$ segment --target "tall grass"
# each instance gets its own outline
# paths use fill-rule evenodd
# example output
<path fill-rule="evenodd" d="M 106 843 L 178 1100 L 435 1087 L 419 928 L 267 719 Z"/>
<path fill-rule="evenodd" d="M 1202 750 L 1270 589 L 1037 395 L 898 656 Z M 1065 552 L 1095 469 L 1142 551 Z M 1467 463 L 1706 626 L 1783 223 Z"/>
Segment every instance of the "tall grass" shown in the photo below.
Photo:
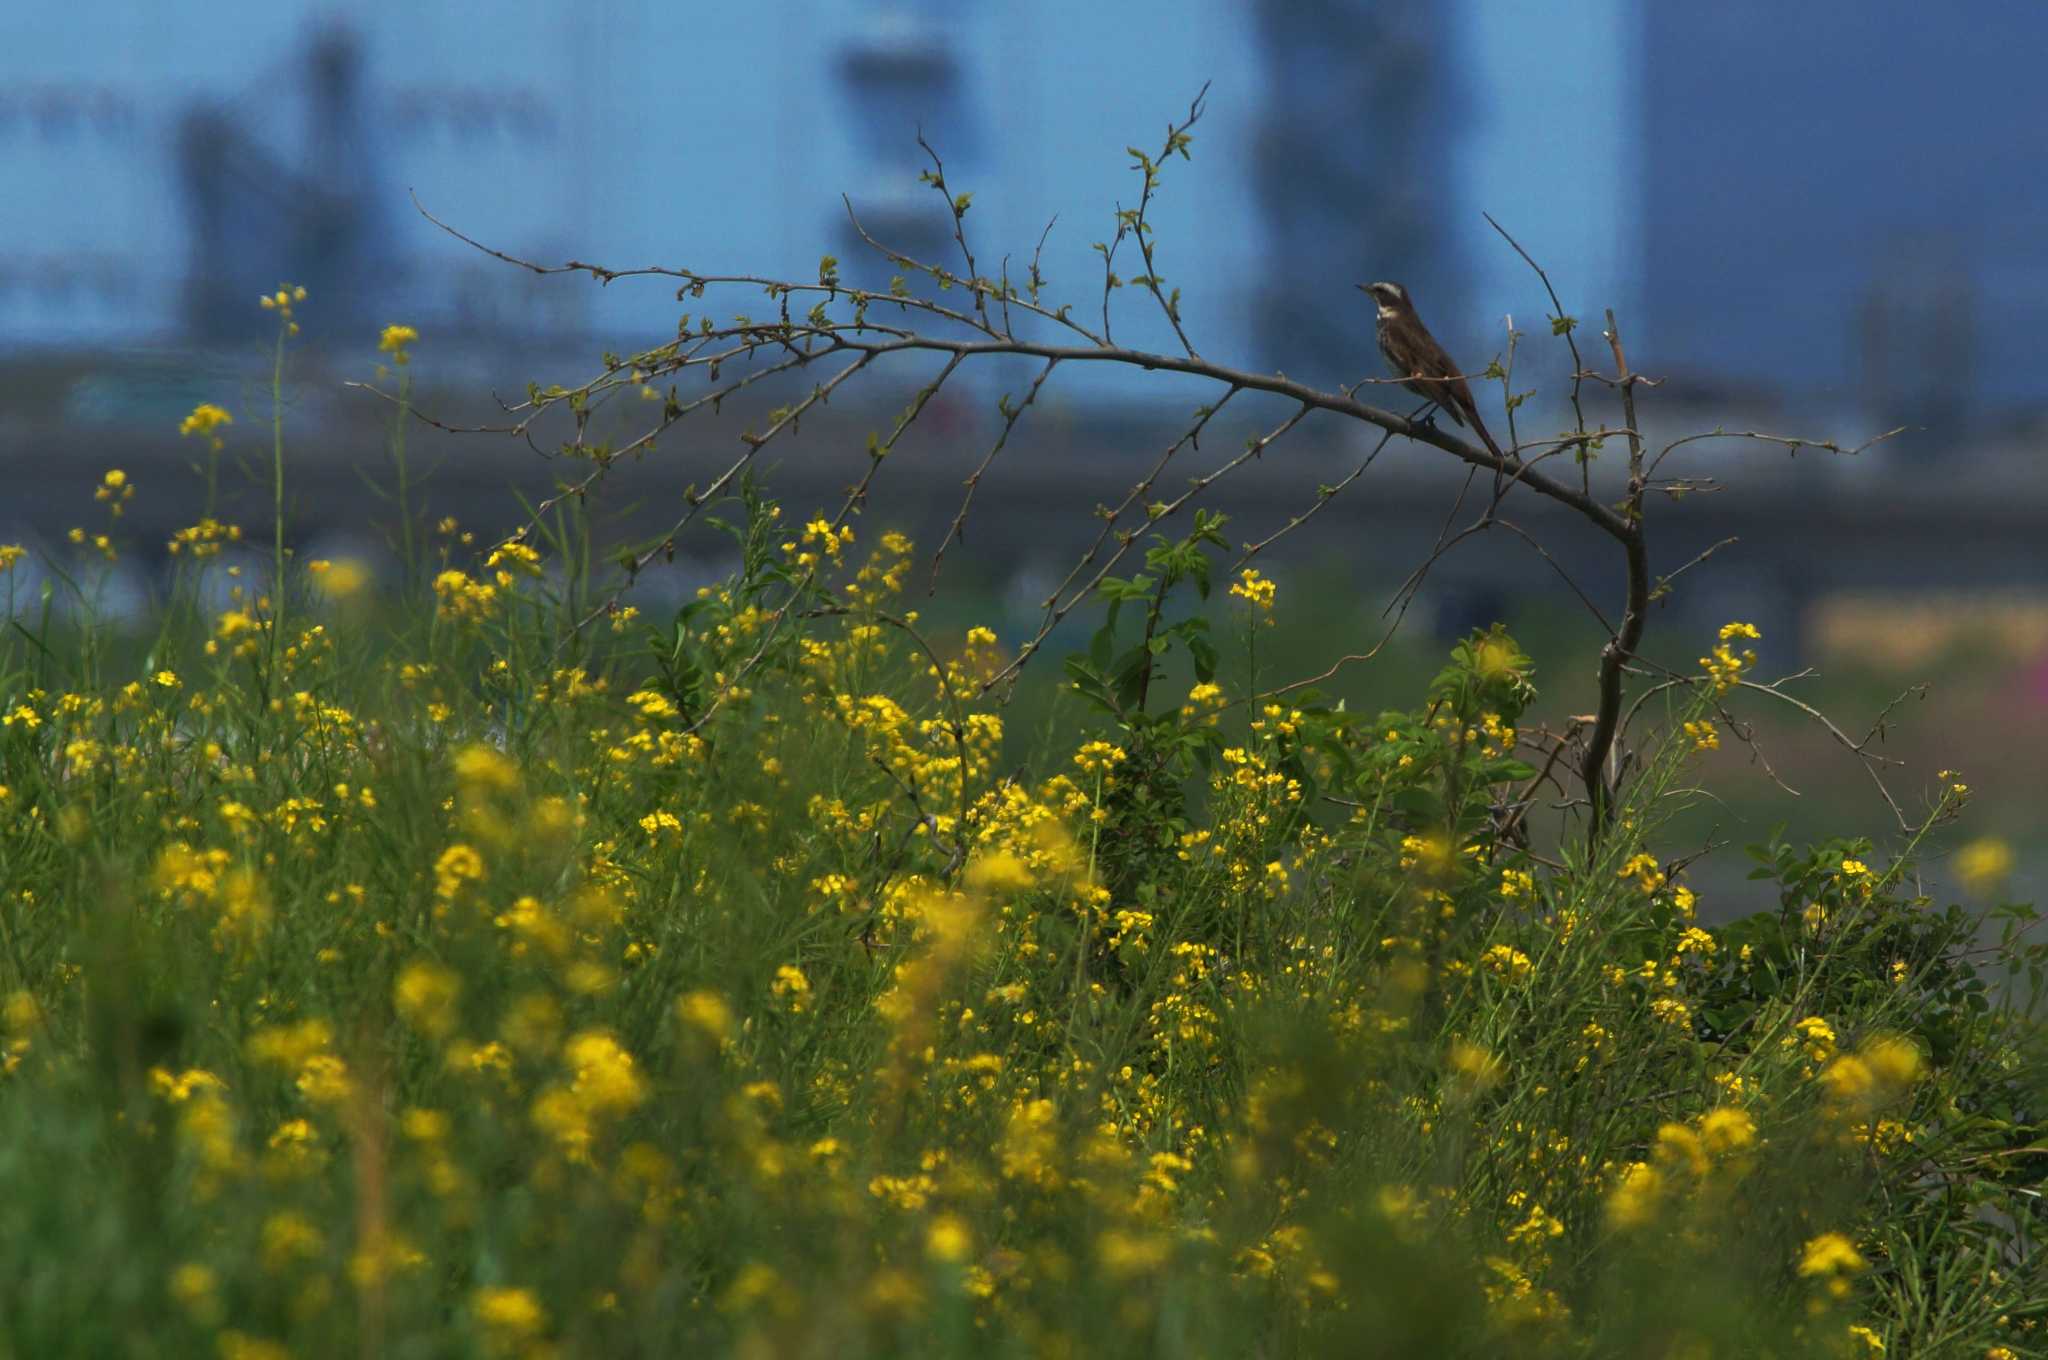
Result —
<path fill-rule="evenodd" d="M 819 520 L 799 527 L 751 491 L 731 519 L 742 568 L 667 618 L 591 614 L 590 555 L 574 522 L 466 554 L 449 524 L 433 589 L 380 596 L 352 564 L 295 563 L 279 530 L 270 583 L 209 609 L 194 546 L 131 670 L 105 665 L 80 568 L 80 627 L 24 610 L 0 651 L 0 1354 L 313 1355 L 2024 1355 L 2040 1349 L 2039 1035 L 2022 1003 L 2044 960 L 2018 910 L 1990 949 L 1976 919 L 1914 895 L 1911 843 L 1759 847 L 1754 910 L 1710 931 L 1658 832 L 1691 798 L 1699 719 L 1735 652 L 1676 697 L 1598 848 L 1526 846 L 1507 800 L 1539 775 L 1515 726 L 1541 678 L 1502 630 L 1471 636 L 1407 710 L 1362 715 L 1302 693 L 1261 697 L 1256 640 L 1287 598 L 1252 571 L 1233 581 L 1224 636 L 1184 597 L 1208 591 L 1213 523 L 1155 547 L 1141 576 L 1116 583 L 1046 746 L 1005 741 L 994 632 L 929 637 L 900 597 L 912 545 Z M 1967 791 L 1952 779 L 1932 796 L 1925 827 L 1957 815 Z"/>

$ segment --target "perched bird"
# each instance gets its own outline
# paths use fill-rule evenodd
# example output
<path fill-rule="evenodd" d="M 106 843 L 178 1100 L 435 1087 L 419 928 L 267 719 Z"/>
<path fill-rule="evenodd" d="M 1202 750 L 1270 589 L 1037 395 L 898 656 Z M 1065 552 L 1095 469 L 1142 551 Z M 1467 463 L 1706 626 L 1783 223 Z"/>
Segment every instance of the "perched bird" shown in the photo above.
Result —
<path fill-rule="evenodd" d="M 1459 369 L 1422 322 L 1406 289 L 1398 283 L 1384 281 L 1358 285 L 1377 305 L 1377 339 L 1387 363 L 1406 388 L 1435 403 L 1461 426 L 1469 424 L 1497 459 L 1504 456 L 1480 418 L 1468 384 Z"/>

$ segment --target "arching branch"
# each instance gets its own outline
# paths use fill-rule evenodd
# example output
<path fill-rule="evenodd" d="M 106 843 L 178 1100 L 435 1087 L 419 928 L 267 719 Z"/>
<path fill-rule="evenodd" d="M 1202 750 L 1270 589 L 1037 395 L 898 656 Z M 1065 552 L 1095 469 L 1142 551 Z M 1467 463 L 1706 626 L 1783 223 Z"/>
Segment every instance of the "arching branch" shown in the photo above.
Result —
<path fill-rule="evenodd" d="M 1563 580 L 1607 632 L 1597 677 L 1597 707 L 1578 750 L 1592 838 L 1603 835 L 1615 798 L 1624 681 L 1640 648 L 1653 595 L 1708 554 L 1652 585 L 1642 509 L 1646 490 L 1698 490 L 1693 481 L 1664 487 L 1654 476 L 1663 459 L 1703 435 L 1667 443 L 1647 465 L 1634 388 L 1651 381 L 1631 372 L 1611 310 L 1605 334 L 1616 366 L 1613 376 L 1588 371 L 1549 275 L 1496 221 L 1486 219 L 1540 278 L 1552 308 L 1552 333 L 1571 347 L 1571 429 L 1557 437 L 1522 440 L 1513 415 L 1521 396 L 1508 393 L 1510 447 L 1500 454 L 1435 425 L 1359 399 L 1360 390 L 1403 378 L 1368 379 L 1333 390 L 1203 357 L 1183 327 L 1178 298 L 1159 275 L 1151 213 L 1163 163 L 1186 152 L 1207 95 L 1205 85 L 1155 154 L 1129 148 L 1142 185 L 1135 208 L 1117 210 L 1112 237 L 1099 245 L 1104 271 L 1101 326 L 1093 329 L 1047 298 L 1040 260 L 1051 223 L 1040 237 L 1022 290 L 1010 279 L 1007 255 L 995 279 L 982 276 L 964 222 L 972 196 L 954 191 L 938 153 L 919 135 L 932 167 L 922 177 L 947 203 L 963 273 L 913 257 L 874 238 L 845 202 L 854 234 L 901 272 L 884 291 L 848 286 L 826 256 L 814 281 L 660 266 L 619 269 L 577 260 L 547 265 L 485 245 L 419 208 L 428 221 L 495 260 L 538 274 L 580 273 L 601 284 L 647 276 L 673 283 L 677 302 L 756 293 L 768 298 L 769 316 L 680 317 L 674 339 L 630 355 L 606 356 L 598 373 L 576 386 L 529 387 L 525 401 L 502 403 L 509 422 L 486 428 L 535 442 L 536 421 L 551 411 L 566 413 L 574 433 L 556 452 L 592 465 L 537 505 L 525 533 L 563 499 L 588 495 L 623 456 L 649 453 L 670 429 L 741 394 L 799 382 L 814 365 L 824 368 L 805 393 L 768 413 L 762 428 L 743 430 L 723 466 L 684 492 L 684 507 L 667 533 L 624 559 L 627 580 L 674 549 L 677 535 L 744 474 L 761 452 L 854 379 L 898 359 L 938 361 L 939 373 L 919 386 L 887 435 L 869 435 L 869 463 L 833 521 L 835 527 L 858 510 L 879 471 L 926 406 L 961 368 L 1007 357 L 1033 359 L 1039 367 L 1019 402 L 1003 397 L 1001 427 L 966 481 L 963 498 L 932 559 L 933 584 L 949 547 L 962 539 L 977 488 L 1056 373 L 1082 365 L 1109 365 L 1194 379 L 1218 388 L 1115 507 L 1096 507 L 1103 524 L 1093 543 L 1044 602 L 1039 626 L 998 672 L 983 679 L 983 691 L 1013 679 L 1064 617 L 1092 595 L 1148 531 L 1249 466 L 1309 417 L 1321 413 L 1375 428 L 1380 438 L 1357 468 L 1267 538 L 1243 545 L 1246 562 L 1304 523 L 1368 471 L 1392 438 L 1404 439 L 1467 465 L 1468 477 L 1427 558 L 1393 595 L 1390 637 L 1431 566 L 1458 545 L 1498 525 L 1521 537 Z M 1616 626 L 1541 542 L 1499 513 L 1506 497 L 1534 494 L 1563 508 L 1622 549 L 1624 598 Z M 1289 411 L 1235 455 L 1161 500 L 1152 497 L 1170 462 L 1200 441 L 1219 411 L 1246 392 L 1277 398 Z M 1110 296 L 1124 283 L 1142 284 L 1169 323 L 1181 352 L 1162 353 L 1115 343 Z M 592 413 L 615 396 L 667 389 L 657 416 L 618 445 L 587 442 Z M 1593 447 L 1616 434 L 1628 440 L 1628 481 L 1619 503 L 1595 495 L 1587 467 Z M 1622 428 L 1589 428 L 1580 392 L 1589 379 L 1619 392 Z M 1491 496 L 1475 520 L 1452 532 L 1476 474 L 1491 473 Z M 968 293 L 968 304 L 954 307 L 911 289 L 912 277 Z M 1133 238 L 1145 271 L 1128 281 L 1115 276 L 1117 250 Z M 1516 336 L 1511 326 L 1508 363 L 1488 373 L 1511 384 Z M 1316 681 L 1381 649 L 1385 637 L 1368 652 L 1341 659 Z M 1575 478 L 1550 461 L 1570 451 L 1580 467 Z M 1805 442 L 1745 432 L 1742 437 L 1803 447 Z M 616 593 L 582 622 L 601 617 L 618 601 Z M 748 661 L 726 683 L 735 684 L 755 663 Z"/>

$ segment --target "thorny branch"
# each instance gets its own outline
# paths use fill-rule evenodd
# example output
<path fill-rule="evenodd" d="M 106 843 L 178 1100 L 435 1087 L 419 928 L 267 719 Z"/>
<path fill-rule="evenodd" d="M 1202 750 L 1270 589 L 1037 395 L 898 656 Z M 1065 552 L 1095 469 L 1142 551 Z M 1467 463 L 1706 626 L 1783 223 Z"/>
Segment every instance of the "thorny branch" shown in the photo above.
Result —
<path fill-rule="evenodd" d="M 1485 374 L 1502 380 L 1511 446 L 1500 456 L 1425 421 L 1358 400 L 1358 389 L 1401 379 L 1367 379 L 1333 391 L 1203 358 L 1182 325 L 1178 288 L 1168 292 L 1158 272 L 1150 211 L 1164 161 L 1187 152 L 1204 104 L 1206 84 L 1155 156 L 1129 147 L 1143 187 L 1136 208 L 1117 210 L 1112 238 L 1095 244 L 1105 268 L 1100 332 L 1045 299 L 1041 257 L 1053 223 L 1041 234 L 1022 290 L 1010 280 L 1007 255 L 995 280 L 981 275 L 963 223 L 973 195 L 954 192 L 937 151 L 918 135 L 932 166 L 922 177 L 945 199 L 965 274 L 914 258 L 875 239 L 846 202 L 849 221 L 861 242 L 902 271 L 885 291 L 847 286 L 828 255 L 815 282 L 660 266 L 618 269 L 576 260 L 546 265 L 485 245 L 414 205 L 436 227 L 498 261 L 541 275 L 582 273 L 602 285 L 630 277 L 672 280 L 679 303 L 734 289 L 758 289 L 774 309 L 768 319 L 681 316 L 674 340 L 628 356 L 605 355 L 599 374 L 574 387 L 529 388 L 525 401 L 499 402 L 508 422 L 489 426 L 448 425 L 414 409 L 414 417 L 445 431 L 512 434 L 545 455 L 583 459 L 591 469 L 537 504 L 514 539 L 524 539 L 558 504 L 590 494 L 619 459 L 654 452 L 660 438 L 681 422 L 755 386 L 823 365 L 829 372 L 798 399 L 737 436 L 742 448 L 706 482 L 685 489 L 682 510 L 668 531 L 624 560 L 627 586 L 643 568 L 675 553 L 677 537 L 749 468 L 760 453 L 860 373 L 892 357 L 923 355 L 944 361 L 938 374 L 919 388 L 886 436 L 870 435 L 868 467 L 831 522 L 836 528 L 860 508 L 879 469 L 926 407 L 963 364 L 997 356 L 1030 357 L 1042 364 L 1020 402 L 1001 401 L 1002 427 L 965 484 L 963 499 L 933 557 L 933 582 L 950 544 L 962 540 L 977 487 L 1055 371 L 1077 364 L 1108 364 L 1193 377 L 1220 387 L 1116 506 L 1095 509 L 1103 524 L 1093 543 L 1044 602 L 1040 625 L 1004 666 L 980 682 L 983 693 L 1012 679 L 1066 615 L 1088 598 L 1150 529 L 1253 460 L 1315 412 L 1327 413 L 1377 428 L 1381 437 L 1357 467 L 1274 533 L 1244 546 L 1240 566 L 1300 526 L 1365 474 L 1396 435 L 1493 474 L 1494 492 L 1474 522 L 1452 533 L 1471 475 L 1425 560 L 1394 593 L 1387 632 L 1369 651 L 1341 658 L 1325 673 L 1271 692 L 1278 695 L 1323 680 L 1386 646 L 1433 564 L 1458 545 L 1497 525 L 1522 538 L 1558 574 L 1609 636 L 1600 658 L 1596 712 L 1557 740 L 1543 777 L 1585 728 L 1578 756 L 1593 840 L 1603 835 L 1626 760 L 1617 757 L 1625 676 L 1634 673 L 1650 602 L 1724 541 L 1652 584 L 1642 509 L 1646 490 L 1704 490 L 1707 482 L 1657 483 L 1654 474 L 1674 451 L 1708 438 L 1745 438 L 1781 446 L 1855 453 L 1831 442 L 1722 430 L 1676 439 L 1647 458 L 1633 389 L 1655 382 L 1631 372 L 1612 311 L 1605 316 L 1615 375 L 1588 371 L 1550 276 L 1490 215 L 1486 219 L 1540 278 L 1551 305 L 1552 331 L 1571 348 L 1573 427 L 1561 437 L 1523 442 L 1514 427 L 1512 322 L 1508 363 Z M 1517 487 L 1566 508 L 1623 550 L 1626 593 L 1618 629 L 1536 538 L 1497 513 Z M 1196 448 L 1217 413 L 1242 393 L 1266 394 L 1292 404 L 1285 419 L 1174 496 L 1148 499 L 1170 463 L 1185 449 Z M 1118 345 L 1112 338 L 1110 294 L 1127 282 L 1143 284 L 1168 321 L 1183 352 L 1166 354 Z M 660 416 L 638 434 L 617 446 L 587 439 L 593 410 L 625 391 L 661 398 Z M 1595 495 L 1588 466 L 1604 440 L 1617 435 L 1628 441 L 1627 484 L 1618 504 Z M 1588 429 L 1581 392 L 1588 379 L 1619 392 L 1622 428 Z M 550 453 L 535 440 L 535 421 L 553 410 L 567 412 L 575 435 Z M 787 608 L 697 721 L 700 725 L 767 652 Z M 969 308 L 949 306 L 910 289 L 910 276 L 969 294 Z M 1145 272 L 1127 281 L 1115 275 L 1115 256 L 1125 237 L 1135 238 Z M 1540 465 L 1570 450 L 1581 468 L 1576 480 L 1557 476 Z M 1743 682 L 1825 721 L 1816 711 L 1771 687 Z M 1829 724 L 1838 739 L 1868 764 L 1877 757 Z M 618 592 L 576 625 L 579 629 L 616 607 Z M 684 380 L 703 380 L 705 390 L 684 398 Z"/>

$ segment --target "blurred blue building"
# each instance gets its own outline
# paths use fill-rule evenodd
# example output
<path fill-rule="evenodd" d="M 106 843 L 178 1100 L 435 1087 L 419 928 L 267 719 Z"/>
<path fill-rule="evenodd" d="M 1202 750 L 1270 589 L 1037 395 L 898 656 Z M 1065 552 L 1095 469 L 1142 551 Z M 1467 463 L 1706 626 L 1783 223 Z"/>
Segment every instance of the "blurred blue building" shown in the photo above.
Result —
<path fill-rule="evenodd" d="M 919 129 L 945 155 L 953 185 L 976 193 L 969 223 L 988 271 L 1022 264 L 1055 214 L 1045 273 L 1079 302 L 1101 286 L 1091 242 L 1108 236 L 1115 199 L 1133 196 L 1125 144 L 1156 141 L 1206 78 L 1226 112 L 1203 127 L 1196 165 L 1179 167 L 1160 215 L 1173 240 L 1163 263 L 1187 281 L 1191 310 L 1212 327 L 1237 327 L 1255 287 L 1260 231 L 1240 160 L 1263 90 L 1260 60 L 1227 3 L 1154 8 L 1145 62 L 1129 55 L 1145 24 L 1076 41 L 1100 16 L 1072 0 L 1028 6 L 791 3 L 690 10 L 632 0 L 348 7 L 233 0 L 205 7 L 109 0 L 89 7 L 38 6 L 9 16 L 16 38 L 0 55 L 0 160 L 11 189 L 0 201 L 0 346 L 118 346 L 258 330 L 255 296 L 284 278 L 308 283 L 324 328 L 403 318 L 443 338 L 454 332 L 519 341 L 670 330 L 674 291 L 650 280 L 597 289 L 586 280 L 540 278 L 481 256 L 428 224 L 407 197 L 478 239 L 525 257 L 813 276 L 824 253 L 862 268 L 848 237 L 842 192 L 882 240 L 943 261 L 954 248 L 933 191 L 917 182 Z"/>
<path fill-rule="evenodd" d="M 1958 7 L 1820 0 L 1794 5 L 1739 3 L 1643 6 L 1640 187 L 1642 292 L 1665 366 L 1777 391 L 1830 390 L 1848 393 L 1883 424 L 1960 425 L 2041 405 L 2048 382 L 2029 358 L 2048 323 L 2048 201 L 2040 63 L 2048 48 L 2048 6 Z"/>
<path fill-rule="evenodd" d="M 308 0 L 102 0 L 89 6 L 15 6 L 0 74 L 0 349 L 93 348 L 233 338 L 261 327 L 252 298 L 284 278 L 308 284 L 322 333 L 404 320 L 441 339 L 624 346 L 670 333 L 676 306 L 660 282 L 541 278 L 478 254 L 425 222 L 407 196 L 476 238 L 528 258 L 810 276 L 829 252 L 852 279 L 880 280 L 850 236 L 840 196 L 891 246 L 944 261 L 956 250 L 914 139 L 919 129 L 946 156 L 949 185 L 975 194 L 968 222 L 982 270 L 1020 273 L 1050 220 L 1043 266 L 1057 298 L 1100 308 L 1100 242 L 1137 191 L 1123 146 L 1154 146 L 1205 80 L 1213 84 L 1191 164 L 1172 164 L 1157 208 L 1161 263 L 1203 352 L 1333 382 L 1377 367 L 1356 280 L 1407 278 L 1433 327 L 1463 354 L 1499 352 L 1506 318 L 1540 338 L 1547 304 L 1534 277 L 1478 215 L 1489 210 L 1549 267 L 1570 311 L 1619 310 L 1643 365 L 1711 389 L 1806 391 L 1906 420 L 1977 416 L 2029 404 L 2043 383 L 2021 359 L 2048 303 L 2048 179 L 2031 172 L 2039 125 L 2029 64 L 2048 44 L 2048 9 L 2015 6 L 1966 25 L 1940 9 L 1888 4 L 1637 6 L 1614 0 L 1536 7 L 1463 0 L 1153 0 L 952 5 L 936 0 L 820 0 L 682 9 L 645 0 L 514 0 L 347 7 Z M 1127 294 L 1119 339 L 1173 345 L 1143 299 Z"/>

